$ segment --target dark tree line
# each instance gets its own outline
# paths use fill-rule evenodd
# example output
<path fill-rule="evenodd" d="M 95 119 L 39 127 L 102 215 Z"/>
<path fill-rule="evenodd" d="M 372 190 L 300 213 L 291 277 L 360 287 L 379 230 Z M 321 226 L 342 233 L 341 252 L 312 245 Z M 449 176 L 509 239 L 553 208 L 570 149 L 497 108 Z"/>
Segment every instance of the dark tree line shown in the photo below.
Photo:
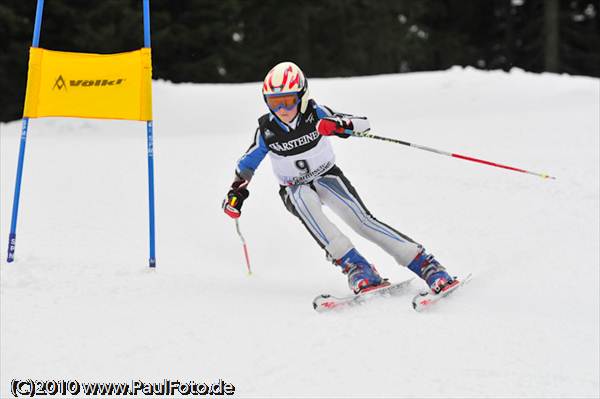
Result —
<path fill-rule="evenodd" d="M 261 80 L 269 67 L 282 60 L 290 60 L 299 64 L 310 77 L 349 76 L 444 69 L 454 65 L 469 65 L 483 69 L 509 69 L 514 66 L 536 72 L 547 71 L 600 77 L 600 0 L 332 0 L 288 2 L 277 0 L 151 0 L 151 18 L 154 78 L 180 82 L 244 82 Z M 40 42 L 41 47 L 57 50 L 102 53 L 111 53 L 136 49 L 143 45 L 141 0 L 46 0 Z M 31 43 L 36 0 L 3 0 L 0 4 L 0 121 L 15 120 L 21 116 L 26 82 L 28 50 Z"/>

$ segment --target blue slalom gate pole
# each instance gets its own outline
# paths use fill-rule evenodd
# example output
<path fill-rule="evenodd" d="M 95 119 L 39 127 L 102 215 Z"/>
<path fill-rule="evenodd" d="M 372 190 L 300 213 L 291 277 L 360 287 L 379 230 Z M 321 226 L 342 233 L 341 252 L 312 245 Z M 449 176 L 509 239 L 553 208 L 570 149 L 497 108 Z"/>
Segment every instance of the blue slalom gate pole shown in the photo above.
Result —
<path fill-rule="evenodd" d="M 154 185 L 153 147 L 153 122 L 151 121 L 147 121 L 147 146 L 148 168 L 149 198 L 149 241 L 150 245 L 149 264 L 150 268 L 156 268 L 155 241 L 155 236 Z M 143 12 L 144 34 L 144 47 L 149 48 L 151 47 L 150 33 L 150 19 L 149 0 L 143 0 Z"/>
<path fill-rule="evenodd" d="M 147 121 L 147 140 L 148 162 L 149 202 L 149 234 L 150 242 L 149 267 L 153 268 L 156 267 L 155 242 L 155 233 L 154 190 L 154 178 L 153 155 L 153 130 L 152 121 Z"/>
<path fill-rule="evenodd" d="M 20 195 L 23 167 L 29 121 L 29 117 L 24 117 L 22 120 L 22 126 L 18 161 L 14 196 L 10 231 L 9 236 L 7 262 L 13 262 L 16 243 L 16 232 Z M 44 0 L 38 0 L 37 3 L 36 13 L 32 43 L 32 47 L 39 47 L 39 40 L 41 28 L 44 3 Z"/>

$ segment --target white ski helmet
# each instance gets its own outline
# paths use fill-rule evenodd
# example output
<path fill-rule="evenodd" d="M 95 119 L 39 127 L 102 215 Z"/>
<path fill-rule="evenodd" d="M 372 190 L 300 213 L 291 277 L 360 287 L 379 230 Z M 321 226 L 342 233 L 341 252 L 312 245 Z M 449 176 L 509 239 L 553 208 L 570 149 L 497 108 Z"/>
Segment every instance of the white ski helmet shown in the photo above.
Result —
<path fill-rule="evenodd" d="M 262 91 L 263 97 L 268 106 L 267 97 L 274 96 L 282 96 L 288 94 L 296 94 L 300 102 L 300 112 L 304 113 L 307 108 L 309 96 L 308 89 L 308 84 L 302 70 L 295 64 L 291 62 L 281 62 L 275 66 L 269 71 L 264 79 Z"/>

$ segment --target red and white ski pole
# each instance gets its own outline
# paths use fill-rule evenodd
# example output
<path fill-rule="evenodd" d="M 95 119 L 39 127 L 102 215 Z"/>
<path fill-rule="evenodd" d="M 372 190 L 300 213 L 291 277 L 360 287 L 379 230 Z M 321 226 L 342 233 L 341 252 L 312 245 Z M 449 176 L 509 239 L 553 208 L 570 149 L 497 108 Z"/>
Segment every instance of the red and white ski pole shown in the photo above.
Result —
<path fill-rule="evenodd" d="M 439 154 L 469 161 L 475 162 L 519 172 L 533 175 L 547 179 L 555 179 L 557 178 L 547 174 L 534 172 L 518 168 L 484 160 L 476 158 L 440 150 L 429 147 L 403 141 L 391 138 L 374 135 L 368 132 L 352 132 L 351 135 L 355 137 L 363 137 L 391 142 L 404 145 L 415 148 Z"/>
<path fill-rule="evenodd" d="M 248 271 L 248 275 L 252 274 L 248 252 L 246 242 L 240 230 L 239 225 L 239 219 L 235 219 L 236 230 L 241 240 L 243 245 L 243 249 L 245 257 L 247 269 Z"/>

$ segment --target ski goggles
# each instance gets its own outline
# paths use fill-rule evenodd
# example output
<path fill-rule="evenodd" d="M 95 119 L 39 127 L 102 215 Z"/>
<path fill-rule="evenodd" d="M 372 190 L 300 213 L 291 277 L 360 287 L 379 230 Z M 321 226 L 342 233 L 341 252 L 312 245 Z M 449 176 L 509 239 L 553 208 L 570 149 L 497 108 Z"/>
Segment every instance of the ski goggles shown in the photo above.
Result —
<path fill-rule="evenodd" d="M 285 109 L 287 111 L 292 111 L 300 102 L 300 97 L 295 93 L 290 94 L 285 94 L 265 96 L 265 99 L 268 106 L 273 112 L 277 112 L 281 109 Z"/>

